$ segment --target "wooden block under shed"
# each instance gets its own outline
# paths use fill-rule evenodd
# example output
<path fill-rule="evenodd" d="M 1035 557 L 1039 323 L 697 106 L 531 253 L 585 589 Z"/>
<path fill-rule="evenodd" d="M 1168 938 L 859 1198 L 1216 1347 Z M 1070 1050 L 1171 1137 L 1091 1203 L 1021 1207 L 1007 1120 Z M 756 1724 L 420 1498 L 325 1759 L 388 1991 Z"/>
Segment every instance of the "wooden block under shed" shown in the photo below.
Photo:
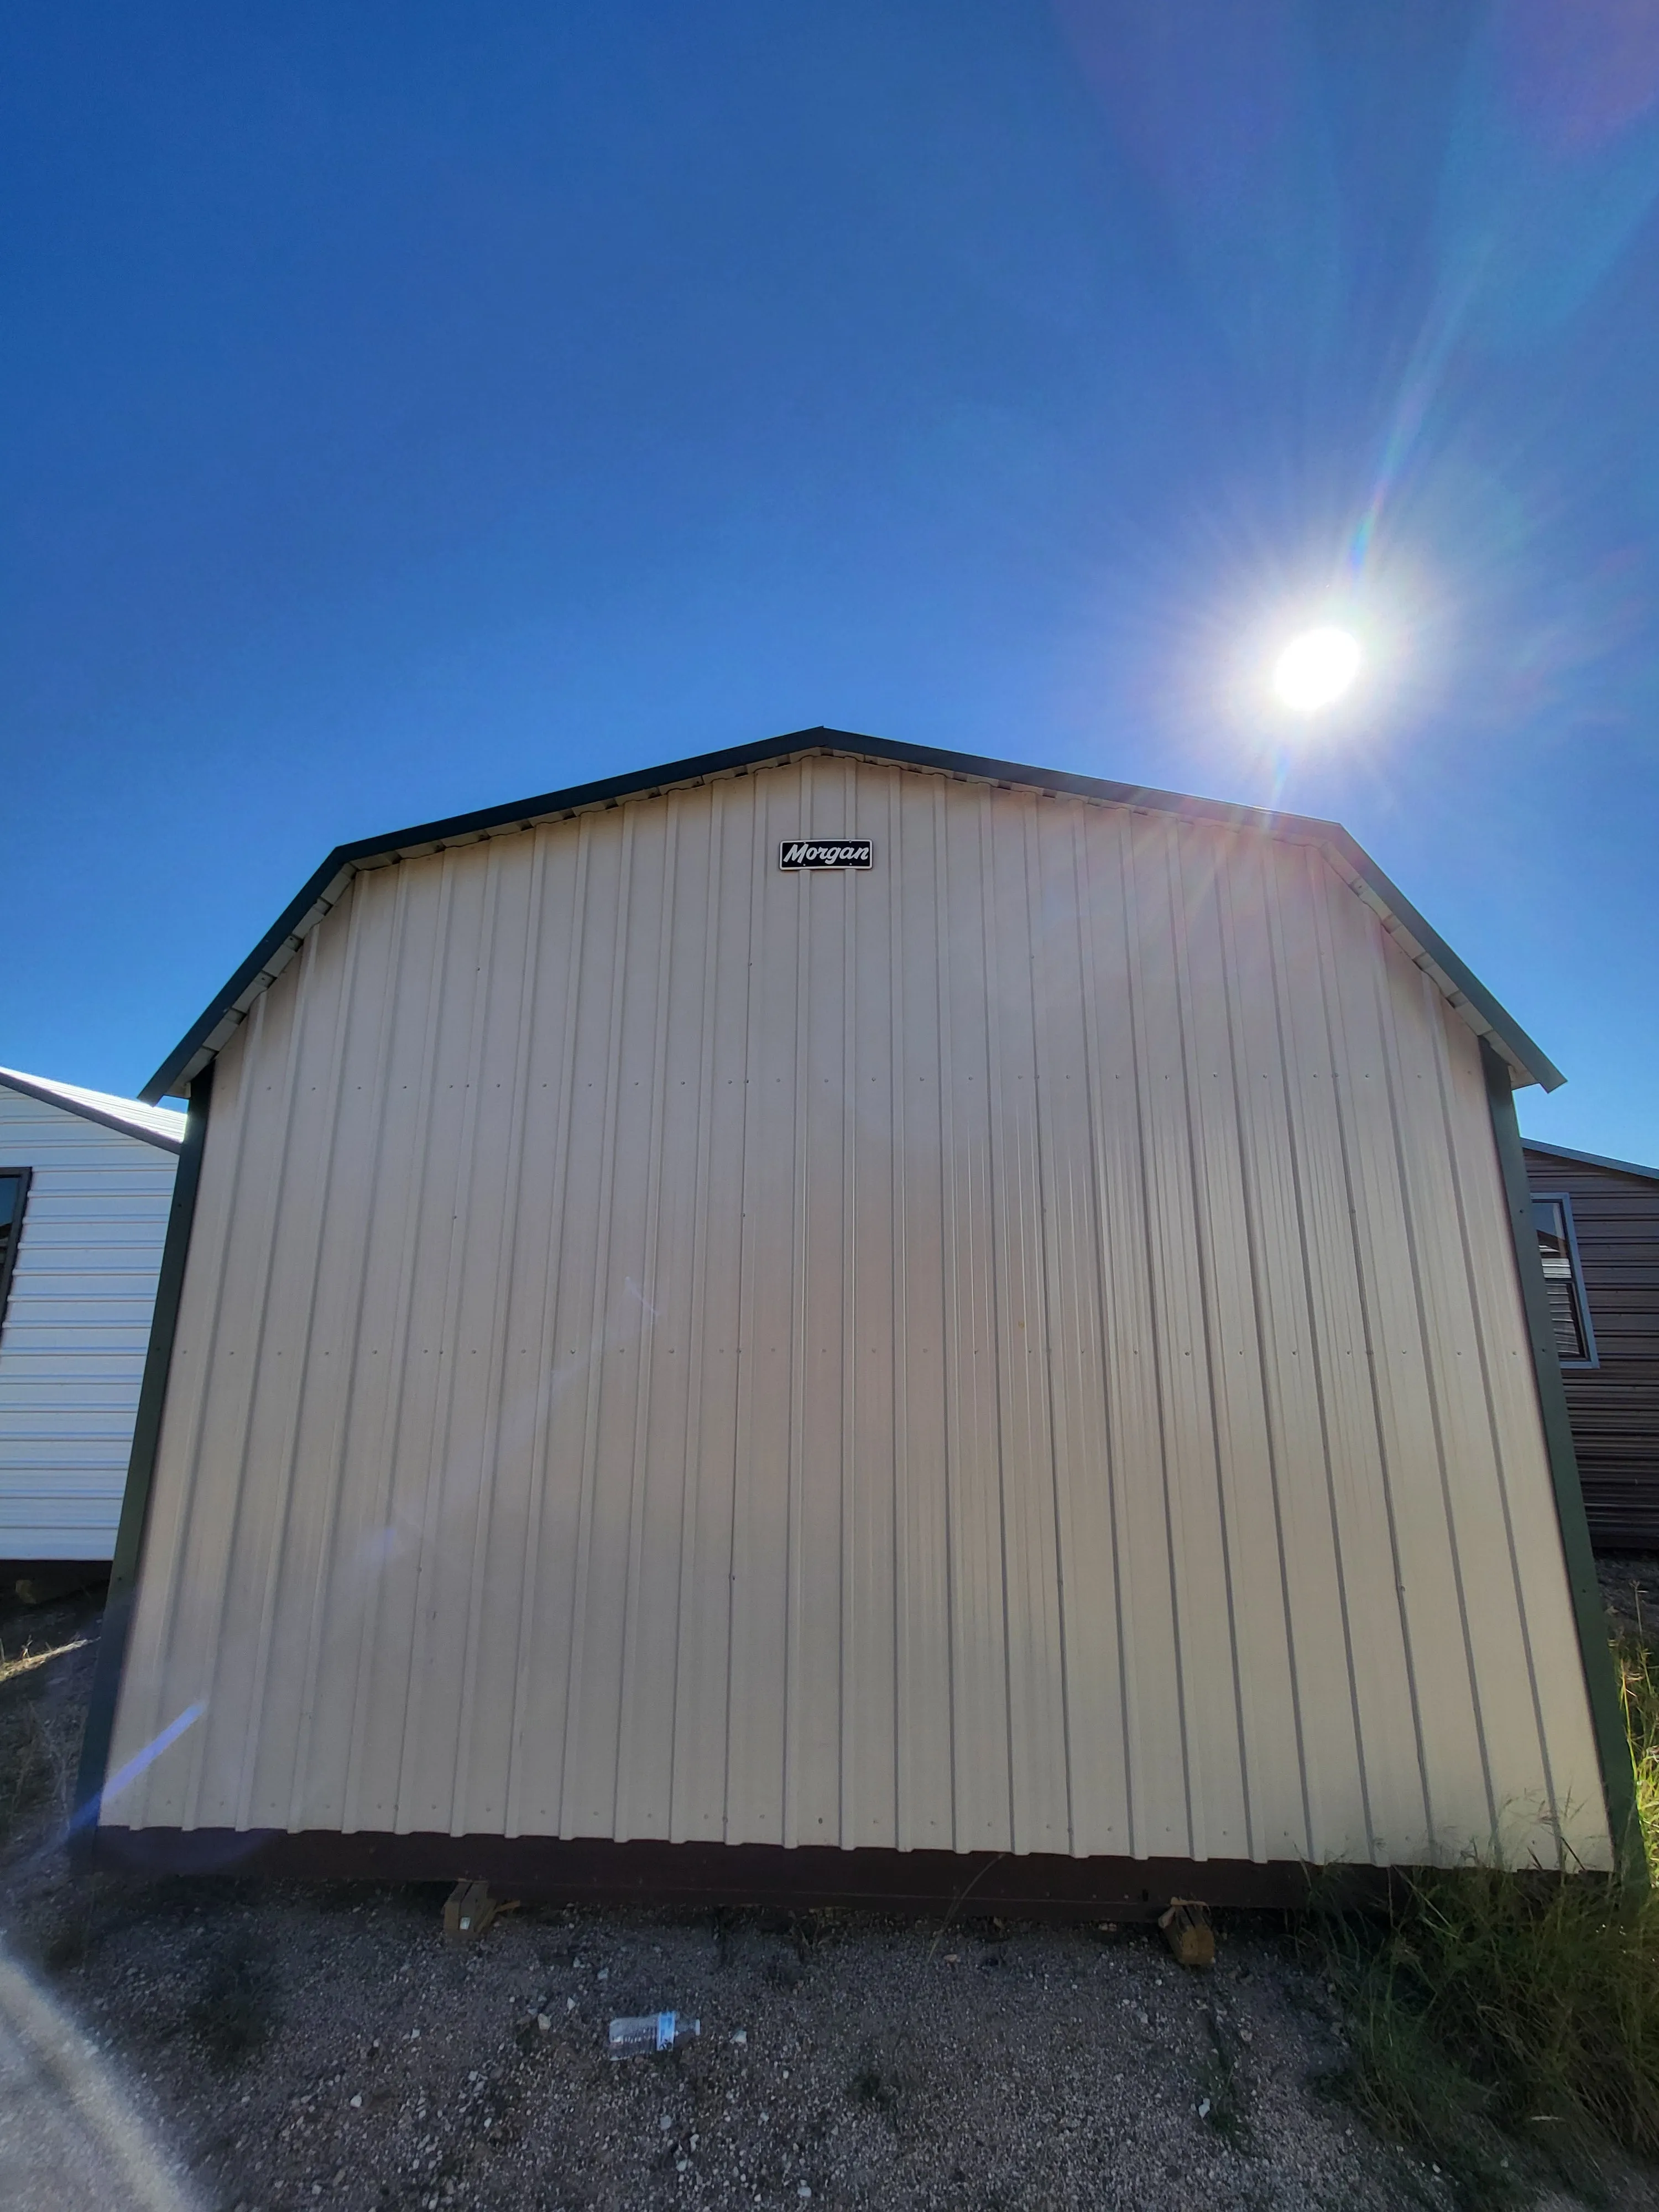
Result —
<path fill-rule="evenodd" d="M 1195 1900 L 1173 1899 L 1158 1922 L 1177 1962 L 1187 1967 L 1208 1967 L 1214 1963 L 1215 1939 L 1206 1905 Z"/>
<path fill-rule="evenodd" d="M 456 1942 L 473 1942 L 488 1928 L 499 1910 L 498 1901 L 491 1896 L 487 1882 L 480 1881 L 459 1881 L 444 1906 L 444 1930 L 447 1937 Z"/>

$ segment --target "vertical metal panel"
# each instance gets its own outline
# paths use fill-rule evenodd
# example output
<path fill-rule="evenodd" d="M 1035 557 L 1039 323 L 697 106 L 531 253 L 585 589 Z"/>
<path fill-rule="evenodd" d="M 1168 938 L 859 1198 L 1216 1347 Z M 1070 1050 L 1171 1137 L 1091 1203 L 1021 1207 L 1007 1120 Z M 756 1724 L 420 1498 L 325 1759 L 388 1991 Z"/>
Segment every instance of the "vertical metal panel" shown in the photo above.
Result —
<path fill-rule="evenodd" d="M 0 1559 L 106 1559 L 112 1554 L 177 1158 L 176 1153 L 0 1084 L 0 1168 L 27 1167 L 33 1171 L 0 1337 Z"/>
<path fill-rule="evenodd" d="M 113 1762 L 199 1702 L 204 1712 L 111 1809 L 122 1820 L 1275 1858 L 1419 1859 L 1483 1844 L 1606 1859 L 1605 1824 L 1475 1040 L 1316 851 L 1206 824 L 826 756 L 629 804 L 362 875 L 222 1054 Z M 775 847 L 789 835 L 874 836 L 870 873 L 783 874 Z"/>

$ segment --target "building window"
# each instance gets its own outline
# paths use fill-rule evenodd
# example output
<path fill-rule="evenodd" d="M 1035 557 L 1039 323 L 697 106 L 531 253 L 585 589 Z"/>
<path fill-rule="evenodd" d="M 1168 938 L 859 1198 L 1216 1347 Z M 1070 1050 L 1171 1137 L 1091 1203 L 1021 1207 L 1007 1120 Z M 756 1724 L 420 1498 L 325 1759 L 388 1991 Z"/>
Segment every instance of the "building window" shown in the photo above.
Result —
<path fill-rule="evenodd" d="M 31 1171 L 27 1168 L 0 1170 L 0 1328 L 3 1325 Z"/>
<path fill-rule="evenodd" d="M 1586 1299 L 1570 1199 L 1565 1194 L 1534 1194 L 1532 1204 L 1556 1346 L 1563 1365 L 1592 1366 L 1597 1364 L 1595 1340 Z"/>

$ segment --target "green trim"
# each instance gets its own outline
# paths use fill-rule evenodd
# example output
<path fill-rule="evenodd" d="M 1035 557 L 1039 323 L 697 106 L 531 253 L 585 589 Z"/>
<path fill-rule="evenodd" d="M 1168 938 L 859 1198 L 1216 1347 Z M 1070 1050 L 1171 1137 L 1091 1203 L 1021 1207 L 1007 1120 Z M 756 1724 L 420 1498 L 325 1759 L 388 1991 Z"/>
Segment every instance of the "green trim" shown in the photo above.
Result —
<path fill-rule="evenodd" d="M 200 1180 L 214 1072 L 211 1064 L 195 1079 L 169 1214 L 98 1656 L 84 1732 L 71 1831 L 82 1847 L 97 1820 L 107 1768 L 183 1287 Z"/>
<path fill-rule="evenodd" d="M 1618 1871 L 1627 1887 L 1645 1890 L 1650 1877 L 1638 1814 L 1634 1771 L 1595 1565 L 1561 1371 L 1548 1310 L 1546 1284 L 1533 1221 L 1525 1159 L 1508 1066 L 1483 1038 L 1482 1060 L 1522 1297 L 1542 1421 Z"/>

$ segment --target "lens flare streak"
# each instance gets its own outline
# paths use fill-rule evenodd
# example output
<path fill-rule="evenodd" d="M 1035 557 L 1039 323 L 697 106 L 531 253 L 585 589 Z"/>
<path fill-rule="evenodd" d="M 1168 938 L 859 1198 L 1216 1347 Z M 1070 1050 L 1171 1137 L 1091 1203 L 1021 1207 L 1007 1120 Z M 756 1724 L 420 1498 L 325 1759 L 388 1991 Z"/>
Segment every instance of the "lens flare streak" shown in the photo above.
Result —
<path fill-rule="evenodd" d="M 106 1782 L 102 1790 L 79 1809 L 70 1823 L 70 1833 L 100 1820 L 106 1807 L 185 1732 L 205 1711 L 205 1701 L 199 1700 L 191 1705 Z"/>

